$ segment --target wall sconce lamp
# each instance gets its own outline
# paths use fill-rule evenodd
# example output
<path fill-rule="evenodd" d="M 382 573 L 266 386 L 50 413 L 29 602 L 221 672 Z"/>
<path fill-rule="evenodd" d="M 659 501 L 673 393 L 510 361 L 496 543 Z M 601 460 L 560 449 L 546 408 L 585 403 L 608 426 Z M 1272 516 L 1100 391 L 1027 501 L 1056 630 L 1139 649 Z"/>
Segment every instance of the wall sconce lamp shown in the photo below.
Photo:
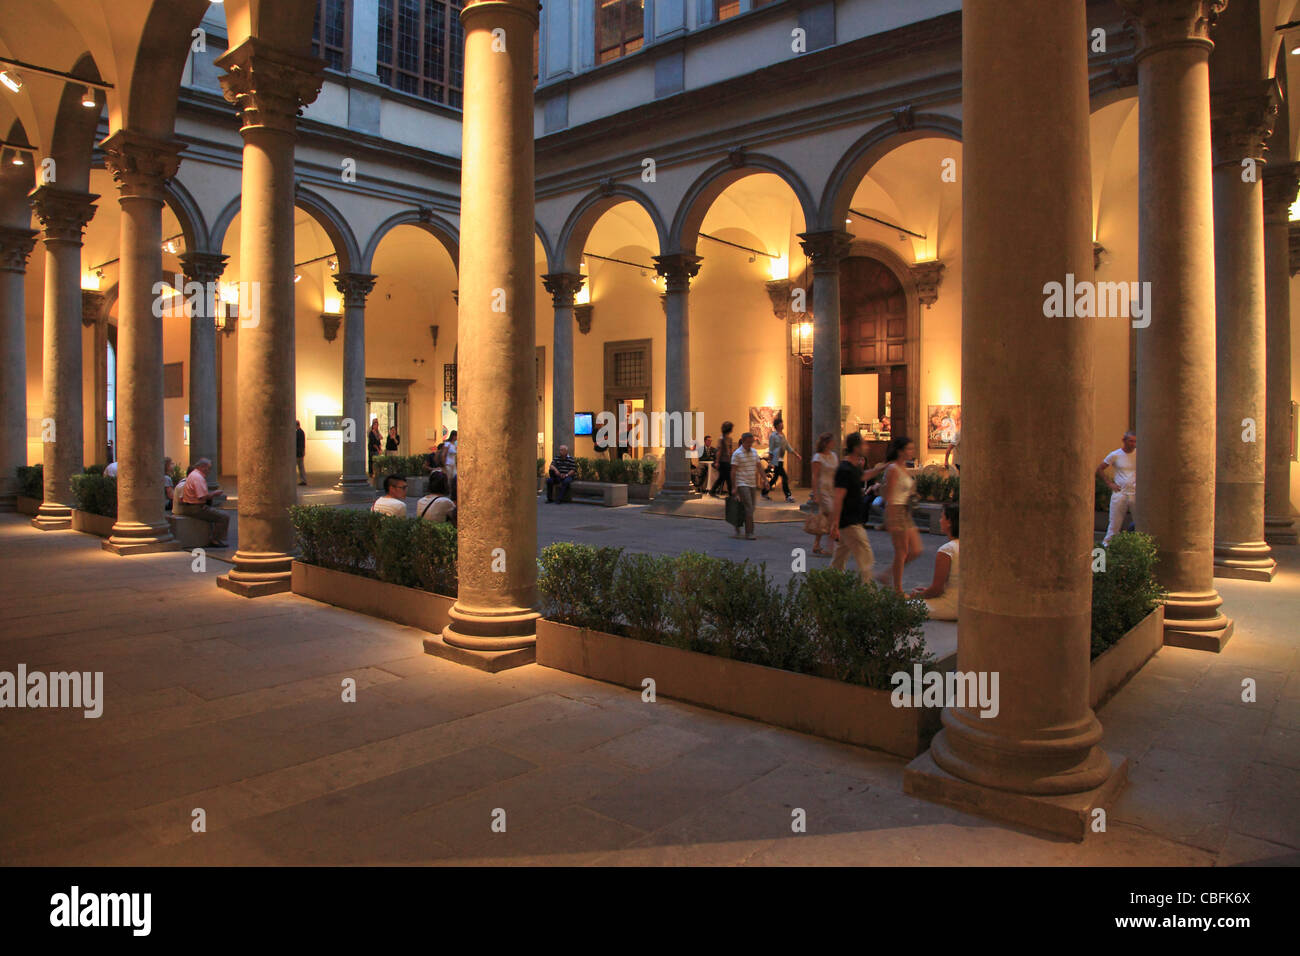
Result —
<path fill-rule="evenodd" d="M 798 358 L 804 366 L 811 366 L 813 359 L 813 334 L 814 328 L 811 313 L 808 313 L 805 321 L 791 323 L 791 355 Z"/>

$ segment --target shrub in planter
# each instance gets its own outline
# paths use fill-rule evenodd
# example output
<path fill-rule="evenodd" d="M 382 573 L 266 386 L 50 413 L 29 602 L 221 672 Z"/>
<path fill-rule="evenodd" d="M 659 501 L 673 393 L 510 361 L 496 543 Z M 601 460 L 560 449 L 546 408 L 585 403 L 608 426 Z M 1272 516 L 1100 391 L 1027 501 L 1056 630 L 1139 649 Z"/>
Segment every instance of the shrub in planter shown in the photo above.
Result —
<path fill-rule="evenodd" d="M 606 458 L 594 458 L 592 462 L 596 475 L 596 480 L 607 484 L 613 480 L 611 476 L 613 472 L 615 463 Z"/>
<path fill-rule="evenodd" d="M 575 475 L 575 480 L 586 481 L 595 481 L 599 480 L 597 476 L 596 461 L 589 458 L 581 457 L 575 459 L 577 467 Z"/>
<path fill-rule="evenodd" d="M 92 514 L 116 518 L 117 511 L 116 483 L 115 478 L 97 474 L 85 473 L 72 476 L 70 480 L 72 493 L 76 501 L 78 510 Z"/>
<path fill-rule="evenodd" d="M 948 496 L 947 500 L 954 502 L 959 502 L 960 477 L 959 474 L 954 474 L 947 479 L 948 483 Z"/>
<path fill-rule="evenodd" d="M 378 530 L 384 516 L 376 512 L 317 506 L 291 506 L 290 515 L 303 562 L 329 569 L 371 577 L 377 577 L 374 565 Z"/>
<path fill-rule="evenodd" d="M 18 466 L 17 475 L 20 485 L 19 494 L 29 498 L 42 499 L 44 495 L 43 484 L 43 463 L 29 466 Z"/>
<path fill-rule="evenodd" d="M 374 512 L 318 506 L 293 506 L 290 511 L 302 562 L 342 572 L 356 574 L 403 586 L 416 588 L 450 596 L 457 595 L 457 527 L 445 523 L 387 516 Z"/>
<path fill-rule="evenodd" d="M 105 464 L 93 464 L 85 467 L 84 473 L 88 475 L 102 475 L 107 467 Z"/>
<path fill-rule="evenodd" d="M 598 548 L 562 542 L 547 546 L 540 554 L 538 585 L 544 616 L 557 622 L 595 630 L 614 631 L 617 614 L 615 601 L 614 576 L 622 549 L 611 547 Z"/>
<path fill-rule="evenodd" d="M 173 487 L 178 487 L 184 480 L 186 476 L 179 465 L 174 464 L 169 474 L 173 484 Z"/>
<path fill-rule="evenodd" d="M 539 457 L 537 460 L 537 478 L 544 478 L 546 474 L 546 463 L 545 459 Z"/>
<path fill-rule="evenodd" d="M 1105 571 L 1094 571 L 1092 580 L 1091 657 L 1096 658 L 1146 617 L 1166 595 L 1155 577 L 1154 570 L 1158 559 L 1154 540 L 1150 535 L 1136 532 L 1121 532 L 1114 536 L 1106 550 Z"/>
<path fill-rule="evenodd" d="M 653 643 L 671 643 L 684 646 L 680 641 L 690 636 L 680 634 L 677 640 L 668 640 L 674 634 L 670 629 L 670 594 L 674 579 L 674 559 L 669 556 L 638 554 L 623 555 L 616 569 L 614 587 L 617 606 L 626 624 L 626 636 Z"/>
<path fill-rule="evenodd" d="M 658 467 L 658 458 L 651 456 L 638 460 L 631 460 L 631 463 L 638 468 L 638 473 L 636 478 L 629 477 L 629 483 L 636 483 L 648 485 L 652 484 Z"/>
<path fill-rule="evenodd" d="M 377 455 L 373 460 L 375 477 L 380 478 L 389 475 L 397 475 L 405 477 L 406 460 L 405 456 L 387 455 Z"/>
<path fill-rule="evenodd" d="M 940 479 L 937 475 L 923 471 L 915 477 L 915 481 L 914 490 L 919 499 L 923 501 L 930 501 L 934 500 L 934 494 Z"/>

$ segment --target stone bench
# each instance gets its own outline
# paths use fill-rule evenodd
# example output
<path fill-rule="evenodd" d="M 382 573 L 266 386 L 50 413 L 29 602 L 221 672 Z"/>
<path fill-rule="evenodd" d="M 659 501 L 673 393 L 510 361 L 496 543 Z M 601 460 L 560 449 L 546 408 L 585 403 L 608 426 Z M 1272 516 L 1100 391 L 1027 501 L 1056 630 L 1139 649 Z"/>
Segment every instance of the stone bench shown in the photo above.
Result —
<path fill-rule="evenodd" d="M 570 486 L 570 500 L 574 502 L 593 504 L 609 507 L 616 507 L 628 505 L 628 488 L 627 484 L 574 480 Z"/>
<path fill-rule="evenodd" d="M 205 521 L 199 519 L 181 515 L 168 514 L 167 518 L 172 534 L 179 543 L 182 549 L 188 550 L 208 547 L 212 531 L 212 525 Z"/>

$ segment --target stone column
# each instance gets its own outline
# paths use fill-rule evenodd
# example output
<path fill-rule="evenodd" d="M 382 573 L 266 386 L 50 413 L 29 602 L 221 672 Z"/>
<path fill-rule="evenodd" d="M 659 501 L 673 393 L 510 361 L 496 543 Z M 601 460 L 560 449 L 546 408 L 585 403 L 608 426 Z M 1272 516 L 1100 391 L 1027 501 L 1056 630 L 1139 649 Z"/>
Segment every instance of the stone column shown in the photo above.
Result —
<path fill-rule="evenodd" d="M 89 457 L 92 463 L 107 462 L 107 317 L 104 312 L 105 294 L 96 290 L 82 289 L 82 325 L 92 330 L 93 398 L 91 405 L 93 432 L 92 453 Z"/>
<path fill-rule="evenodd" d="M 28 258 L 34 247 L 37 233 L 29 229 L 0 227 L 0 513 L 15 511 L 18 488 L 16 469 L 27 464 L 27 384 L 25 318 L 25 272 Z"/>
<path fill-rule="evenodd" d="M 1290 490 L 1291 313 L 1290 306 L 1290 234 L 1289 211 L 1300 189 L 1300 162 L 1269 166 L 1264 178 L 1266 305 L 1266 357 L 1265 516 L 1265 540 L 1274 545 L 1297 545 L 1297 533 L 1291 513 Z"/>
<path fill-rule="evenodd" d="M 122 555 L 172 550 L 178 547 L 166 519 L 162 478 L 164 439 L 162 308 L 153 290 L 162 272 L 162 212 L 165 182 L 176 174 L 181 144 L 160 141 L 129 131 L 119 131 L 103 143 L 107 164 L 119 188 L 121 212 L 118 345 L 116 383 L 117 463 L 117 518 L 110 537 L 103 542 L 104 549 Z"/>
<path fill-rule="evenodd" d="M 1277 566 L 1264 539 L 1265 357 L 1265 275 L 1264 271 L 1262 177 L 1266 143 L 1279 108 L 1275 81 L 1263 81 L 1246 86 L 1214 90 L 1211 100 L 1215 253 L 1217 409 L 1214 576 L 1270 581 Z"/>
<path fill-rule="evenodd" d="M 1222 600 L 1214 586 L 1214 490 L 1216 471 L 1215 287 L 1208 60 L 1213 45 L 1209 38 L 1210 23 L 1224 5 L 1223 0 L 1121 0 L 1138 26 L 1140 235 L 1139 278 L 1150 286 L 1148 326 L 1138 330 L 1137 430 L 1139 442 L 1138 529 L 1154 535 L 1159 555 L 1158 577 L 1169 593 L 1165 608 L 1165 642 L 1172 645 L 1217 650 L 1230 638 L 1233 624 L 1220 610 Z"/>
<path fill-rule="evenodd" d="M 73 498 L 69 479 L 84 470 L 81 305 L 81 251 L 83 230 L 95 213 L 95 195 L 57 188 L 47 184 L 36 188 L 31 195 L 35 212 L 43 227 L 46 250 L 43 337 L 43 383 L 44 405 L 42 421 L 44 500 L 31 524 L 41 530 L 70 528 Z"/>
<path fill-rule="evenodd" d="M 690 387 L 689 324 L 689 285 L 700 269 L 700 256 L 682 253 L 654 257 L 657 273 L 665 278 L 666 289 L 663 301 L 666 323 L 665 398 L 668 424 L 679 419 L 681 431 L 676 433 L 670 426 L 663 429 L 663 439 L 665 443 L 665 481 L 659 497 L 671 500 L 682 500 L 699 497 L 690 481 L 690 468 L 686 453 L 686 430 L 691 429 L 690 436 L 702 442 L 702 436 L 695 436 L 691 422 L 692 411 Z"/>
<path fill-rule="evenodd" d="M 178 463 L 183 471 L 187 465 L 205 457 L 212 460 L 215 472 L 219 458 L 219 418 L 217 376 L 217 310 L 222 308 L 218 285 L 228 257 L 219 253 L 188 251 L 180 256 L 186 284 L 197 283 L 203 287 L 202 307 L 190 315 L 189 377 L 190 461 Z M 213 484 L 219 475 L 212 474 Z"/>
<path fill-rule="evenodd" d="M 461 11 L 465 40 L 461 220 L 474 226 L 463 231 L 459 267 L 459 502 L 459 593 L 442 636 L 425 640 L 426 651 L 488 670 L 498 670 L 535 659 L 536 547 L 535 416 L 521 411 L 535 408 L 534 217 L 533 91 L 530 49 L 539 18 L 536 0 L 474 0 Z"/>
<path fill-rule="evenodd" d="M 554 313 L 553 352 L 552 437 L 551 446 L 553 456 L 561 445 L 566 445 L 576 457 L 574 427 L 574 301 L 585 280 L 583 275 L 576 273 L 554 273 L 542 276 L 544 287 L 552 296 Z"/>
<path fill-rule="evenodd" d="M 1089 704 L 1091 607 L 1093 378 L 1094 318 L 1047 318 L 1047 285 L 1093 280 L 1088 89 L 1085 0 L 967 0 L 963 8 L 964 260 L 963 264 L 962 393 L 967 412 L 963 436 L 963 545 L 975 559 L 962 569 L 958 672 L 999 677 L 996 713 L 976 702 L 949 701 L 930 751 L 910 764 L 903 781 L 907 792 L 1083 840 L 1094 809 L 1119 791 L 1126 767 L 1099 749 L 1103 731 Z M 1051 456 L 1033 456 L 1033 443 L 1048 432 L 1060 438 Z M 1006 50 L 1051 50 L 1050 57 L 1007 57 Z M 1034 467 L 1006 469 L 1005 462 L 1032 460 Z M 1051 534 L 1026 534 L 1026 527 L 1051 529 Z M 1027 177 L 1007 175 L 1015 168 L 1033 171 Z M 971 241 L 980 236 L 998 236 L 999 242 Z"/>
<path fill-rule="evenodd" d="M 288 510 L 296 501 L 294 420 L 296 411 L 294 340 L 294 149 L 299 108 L 314 101 L 321 84 L 322 61 L 283 52 L 252 37 L 219 58 L 215 64 L 228 72 L 220 77 L 226 99 L 238 105 L 244 142 L 240 236 L 241 290 L 237 378 L 238 400 L 237 472 L 238 476 L 238 543 L 232 571 L 218 578 L 218 586 L 244 596 L 253 597 L 289 590 L 294 541 Z"/>
<path fill-rule="evenodd" d="M 374 489 L 368 477 L 366 393 L 365 305 L 367 296 L 373 289 L 377 277 L 369 274 L 341 273 L 333 277 L 336 287 L 342 297 L 344 309 L 343 404 L 344 418 L 352 421 L 352 440 L 348 442 L 346 429 L 344 434 L 342 474 L 337 487 L 346 493 L 356 493 L 359 497 L 374 498 Z"/>
<path fill-rule="evenodd" d="M 813 437 L 827 431 L 836 436 L 837 447 L 842 444 L 841 411 L 841 348 L 839 274 L 840 261 L 847 256 L 853 238 L 852 234 L 837 230 L 800 234 L 802 248 L 812 263 L 813 281 L 813 351 L 811 413 L 811 432 Z M 795 322 L 803 321 L 803 317 L 796 315 Z"/>

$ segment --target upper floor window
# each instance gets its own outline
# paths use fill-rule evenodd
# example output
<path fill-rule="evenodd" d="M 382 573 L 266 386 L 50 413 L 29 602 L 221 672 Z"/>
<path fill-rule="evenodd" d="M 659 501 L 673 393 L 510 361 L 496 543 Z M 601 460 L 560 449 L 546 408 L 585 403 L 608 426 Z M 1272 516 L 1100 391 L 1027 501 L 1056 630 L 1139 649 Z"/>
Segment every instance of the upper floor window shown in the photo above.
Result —
<path fill-rule="evenodd" d="M 596 60 L 598 64 L 611 61 L 640 49 L 644 38 L 644 0 L 596 0 Z"/>
<path fill-rule="evenodd" d="M 316 0 L 312 45 L 313 55 L 325 60 L 328 67 L 338 70 L 344 70 L 346 61 L 349 14 L 349 0 Z"/>
<path fill-rule="evenodd" d="M 403 92 L 458 108 L 462 107 L 464 35 L 459 18 L 462 0 L 379 0 L 378 49 L 378 72 L 381 82 Z"/>
<path fill-rule="evenodd" d="M 737 15 L 741 12 L 741 0 L 713 0 L 714 8 L 714 22 L 719 22 Z M 777 0 L 750 0 L 749 9 L 756 9 L 774 2 Z"/>

